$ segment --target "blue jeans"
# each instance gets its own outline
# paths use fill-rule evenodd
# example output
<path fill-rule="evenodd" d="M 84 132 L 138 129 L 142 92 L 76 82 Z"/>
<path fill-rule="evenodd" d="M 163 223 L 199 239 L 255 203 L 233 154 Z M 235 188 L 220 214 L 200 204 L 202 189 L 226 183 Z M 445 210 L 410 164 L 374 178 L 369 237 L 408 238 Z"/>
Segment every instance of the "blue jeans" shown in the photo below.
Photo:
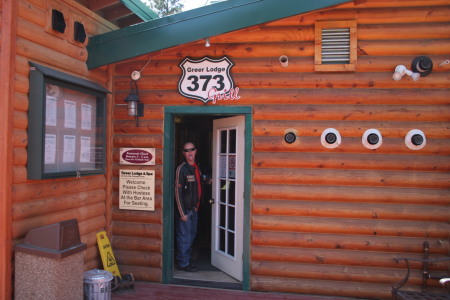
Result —
<path fill-rule="evenodd" d="M 179 267 L 185 267 L 189 265 L 190 261 L 192 246 L 194 240 L 196 236 L 197 230 L 198 214 L 196 210 L 192 210 L 187 212 L 187 221 L 182 221 L 179 217 L 176 221 L 176 233 L 177 249 L 176 258 Z"/>

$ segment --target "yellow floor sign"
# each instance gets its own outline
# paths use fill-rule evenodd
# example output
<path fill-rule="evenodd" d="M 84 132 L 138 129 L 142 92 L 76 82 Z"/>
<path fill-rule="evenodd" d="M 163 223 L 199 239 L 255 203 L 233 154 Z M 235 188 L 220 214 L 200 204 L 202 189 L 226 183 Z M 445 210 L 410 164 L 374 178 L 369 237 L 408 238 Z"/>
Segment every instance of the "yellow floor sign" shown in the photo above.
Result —
<path fill-rule="evenodd" d="M 98 247 L 99 249 L 104 269 L 111 272 L 114 276 L 122 277 L 119 271 L 117 263 L 113 253 L 111 245 L 105 231 L 101 231 L 96 234 Z"/>

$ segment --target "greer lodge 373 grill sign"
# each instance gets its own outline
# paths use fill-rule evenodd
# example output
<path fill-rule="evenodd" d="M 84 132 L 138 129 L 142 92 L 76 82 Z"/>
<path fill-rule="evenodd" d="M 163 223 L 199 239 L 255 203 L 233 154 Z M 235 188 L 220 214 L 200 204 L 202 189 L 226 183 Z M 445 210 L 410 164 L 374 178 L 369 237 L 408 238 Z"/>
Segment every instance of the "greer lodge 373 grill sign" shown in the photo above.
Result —
<path fill-rule="evenodd" d="M 179 65 L 183 72 L 182 76 L 179 82 L 179 91 L 183 96 L 199 100 L 205 103 L 211 101 L 214 105 L 217 101 L 224 100 L 237 100 L 241 97 L 238 96 L 239 88 L 235 86 L 230 71 L 233 64 L 226 56 L 219 59 L 214 59 L 207 57 L 197 60 L 187 58 Z"/>

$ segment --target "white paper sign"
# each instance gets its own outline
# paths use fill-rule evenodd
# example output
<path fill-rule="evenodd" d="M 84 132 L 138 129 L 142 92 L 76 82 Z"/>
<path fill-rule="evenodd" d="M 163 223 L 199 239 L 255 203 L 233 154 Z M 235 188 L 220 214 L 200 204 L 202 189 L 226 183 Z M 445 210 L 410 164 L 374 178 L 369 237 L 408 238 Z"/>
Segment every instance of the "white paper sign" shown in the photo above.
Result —
<path fill-rule="evenodd" d="M 81 129 L 86 130 L 91 130 L 92 116 L 92 106 L 88 104 L 82 104 L 81 107 Z"/>
<path fill-rule="evenodd" d="M 83 163 L 88 163 L 90 162 L 91 152 L 91 138 L 87 136 L 81 136 L 80 139 L 80 162 Z"/>
<path fill-rule="evenodd" d="M 64 112 L 65 110 L 64 119 L 64 127 L 67 128 L 76 128 L 76 102 L 75 102 L 68 100 L 64 100 Z"/>
<path fill-rule="evenodd" d="M 63 163 L 74 163 L 75 161 L 75 156 L 76 136 L 72 135 L 64 135 L 64 142 L 63 159 Z"/>
<path fill-rule="evenodd" d="M 56 126 L 57 124 L 57 100 L 55 97 L 47 96 L 46 99 L 46 126 Z"/>
<path fill-rule="evenodd" d="M 54 134 L 46 134 L 45 137 L 45 153 L 44 164 L 55 164 L 56 160 L 56 135 Z"/>
<path fill-rule="evenodd" d="M 154 195 L 155 185 L 155 170 L 120 170 L 119 187 L 119 209 L 155 211 L 154 203 L 155 201 Z"/>

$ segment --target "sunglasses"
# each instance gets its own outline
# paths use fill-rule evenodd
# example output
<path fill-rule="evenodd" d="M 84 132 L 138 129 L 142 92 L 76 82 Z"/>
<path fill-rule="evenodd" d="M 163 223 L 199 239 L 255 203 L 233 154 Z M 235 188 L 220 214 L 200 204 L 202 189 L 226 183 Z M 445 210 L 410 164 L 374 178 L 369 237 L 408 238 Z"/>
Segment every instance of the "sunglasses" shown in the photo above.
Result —
<path fill-rule="evenodd" d="M 196 148 L 192 148 L 188 149 L 183 149 L 184 152 L 191 152 L 196 150 Z"/>

